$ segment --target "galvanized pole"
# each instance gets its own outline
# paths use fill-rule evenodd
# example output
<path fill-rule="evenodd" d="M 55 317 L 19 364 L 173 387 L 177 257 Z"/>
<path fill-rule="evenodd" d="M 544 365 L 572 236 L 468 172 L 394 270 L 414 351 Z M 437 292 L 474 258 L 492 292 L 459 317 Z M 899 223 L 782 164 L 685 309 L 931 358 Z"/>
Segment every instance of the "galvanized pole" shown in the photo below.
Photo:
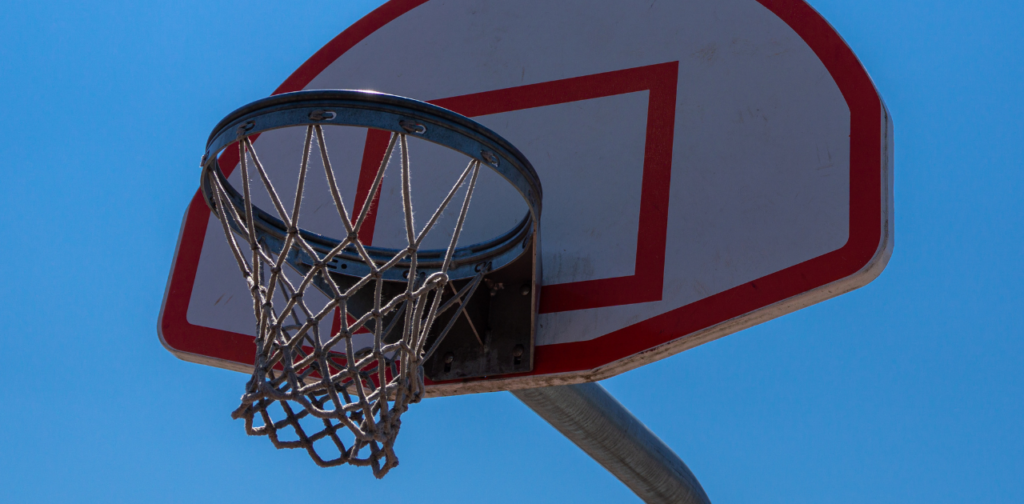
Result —
<path fill-rule="evenodd" d="M 711 504 L 698 481 L 682 460 L 663 442 L 600 385 L 595 382 L 578 385 L 559 386 L 513 391 L 514 395 L 619 479 L 647 503 L 676 503 Z"/>

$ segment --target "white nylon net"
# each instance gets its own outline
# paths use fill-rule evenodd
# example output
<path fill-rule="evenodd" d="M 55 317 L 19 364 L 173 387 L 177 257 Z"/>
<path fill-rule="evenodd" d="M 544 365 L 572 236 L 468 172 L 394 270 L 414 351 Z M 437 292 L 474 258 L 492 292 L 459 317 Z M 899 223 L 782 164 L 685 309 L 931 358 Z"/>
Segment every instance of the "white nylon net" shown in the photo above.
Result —
<path fill-rule="evenodd" d="M 444 300 L 444 288 L 449 285 L 448 270 L 461 233 L 480 169 L 480 163 L 472 159 L 422 230 L 415 230 L 410 189 L 410 165 L 406 134 L 393 134 L 366 203 L 354 219 L 349 216 L 331 166 L 321 125 L 307 126 L 294 203 L 288 210 L 276 192 L 248 137 L 239 137 L 244 216 L 231 202 L 222 180 L 210 174 L 216 212 L 230 247 L 251 292 L 257 327 L 255 368 L 239 406 L 231 416 L 243 419 L 249 435 L 268 436 L 277 448 L 304 448 L 317 465 L 324 467 L 345 464 L 370 467 L 379 479 L 399 463 L 394 448 L 402 413 L 424 396 L 423 362 L 433 351 L 425 348 L 429 331 L 440 313 L 463 302 L 479 284 L 480 276 Z M 373 197 L 377 192 L 397 142 L 401 147 L 402 199 L 407 246 L 388 260 L 373 259 L 358 238 Z M 330 193 L 347 236 L 328 253 L 317 252 L 300 232 L 300 211 L 311 148 L 314 138 L 319 147 Z M 465 191 L 459 216 L 441 266 L 425 276 L 417 273 L 417 256 L 422 242 L 461 188 Z M 271 247 L 260 236 L 254 216 L 250 184 L 253 167 L 287 232 L 281 246 Z M 328 272 L 328 264 L 344 251 L 355 251 L 370 273 L 342 280 Z M 409 271 L 397 294 L 394 281 L 385 282 L 382 274 L 400 264 Z M 350 312 L 350 302 L 358 293 L 368 300 L 367 290 L 372 290 L 372 308 L 360 313 Z M 312 286 L 330 298 L 325 306 L 312 308 L 303 297 Z M 321 338 L 320 322 L 333 315 L 340 310 L 340 329 Z M 297 252 L 307 258 L 308 268 L 298 269 L 286 259 Z M 372 345 L 358 345 L 356 332 L 372 332 Z M 298 271 L 302 279 L 296 283 L 283 273 L 286 265 Z M 235 233 L 250 246 L 245 252 Z"/>

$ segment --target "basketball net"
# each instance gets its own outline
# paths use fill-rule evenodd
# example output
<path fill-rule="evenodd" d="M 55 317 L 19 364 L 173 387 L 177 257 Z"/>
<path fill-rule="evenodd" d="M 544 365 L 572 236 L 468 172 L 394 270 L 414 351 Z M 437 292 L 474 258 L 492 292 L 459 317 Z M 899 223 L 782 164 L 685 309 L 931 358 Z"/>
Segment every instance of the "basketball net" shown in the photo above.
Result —
<path fill-rule="evenodd" d="M 244 419 L 247 434 L 268 437 L 277 448 L 304 448 L 319 467 L 343 465 L 370 466 L 378 479 L 399 463 L 394 448 L 404 412 L 424 396 L 423 364 L 441 339 L 426 349 L 427 337 L 439 314 L 470 296 L 479 279 L 442 302 L 444 288 L 449 285 L 448 270 L 463 227 L 481 164 L 472 159 L 422 230 L 415 230 L 410 188 L 410 165 L 406 134 L 393 133 L 364 206 L 354 218 L 349 217 L 330 163 L 321 125 L 307 126 L 293 206 L 287 209 L 258 158 L 250 138 L 241 127 L 237 133 L 244 201 L 232 201 L 220 177 L 209 174 L 216 214 L 252 297 L 257 328 L 254 372 L 232 417 Z M 397 143 L 401 151 L 401 190 L 407 246 L 388 259 L 370 255 L 358 237 Z M 347 236 L 326 253 L 316 251 L 306 238 L 299 222 L 311 148 L 315 137 L 326 174 L 328 189 Z M 424 239 L 462 187 L 465 193 L 457 222 L 441 266 L 428 275 L 417 274 L 417 256 Z M 287 233 L 278 240 L 268 240 L 260 233 L 250 187 L 251 174 L 262 182 Z M 341 254 L 360 259 L 368 274 L 343 278 L 328 272 L 328 264 Z M 403 290 L 388 298 L 383 273 L 401 263 L 408 271 Z M 366 290 L 373 290 L 373 308 L 360 313 L 350 311 L 349 303 L 358 292 L 366 297 Z M 312 286 L 329 298 L 325 306 L 311 306 L 305 295 Z M 320 323 L 340 312 L 340 324 L 325 335 Z M 365 344 L 367 333 L 372 334 L 372 344 Z M 246 252 L 240 242 L 247 242 L 250 250 Z"/>

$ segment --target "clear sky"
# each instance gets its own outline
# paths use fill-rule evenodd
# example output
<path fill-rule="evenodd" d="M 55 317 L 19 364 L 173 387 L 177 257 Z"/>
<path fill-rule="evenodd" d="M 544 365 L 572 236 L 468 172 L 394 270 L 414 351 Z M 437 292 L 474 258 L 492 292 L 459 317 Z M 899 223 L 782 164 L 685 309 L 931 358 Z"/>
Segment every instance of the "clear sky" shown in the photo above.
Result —
<path fill-rule="evenodd" d="M 399 467 L 380 482 L 364 468 L 317 469 L 304 453 L 275 451 L 265 439 L 247 438 L 240 423 L 230 419 L 247 376 L 179 361 L 159 344 L 155 326 L 183 210 L 198 185 L 198 160 L 211 126 L 236 106 L 267 95 L 324 43 L 381 1 L 294 2 L 38 2 L 7 0 L 0 18 L 0 193 L 1 357 L 6 384 L 0 391 L 0 502 L 287 502 L 300 495 L 398 502 L 630 502 L 634 495 L 508 393 L 426 400 L 403 417 Z M 682 456 L 715 503 L 1024 502 L 1024 259 L 1024 168 L 1021 155 L 1024 136 L 1024 4 L 1016 1 L 812 0 L 864 62 L 895 119 L 896 249 L 887 269 L 873 284 L 848 294 L 603 382 L 608 389 Z"/>

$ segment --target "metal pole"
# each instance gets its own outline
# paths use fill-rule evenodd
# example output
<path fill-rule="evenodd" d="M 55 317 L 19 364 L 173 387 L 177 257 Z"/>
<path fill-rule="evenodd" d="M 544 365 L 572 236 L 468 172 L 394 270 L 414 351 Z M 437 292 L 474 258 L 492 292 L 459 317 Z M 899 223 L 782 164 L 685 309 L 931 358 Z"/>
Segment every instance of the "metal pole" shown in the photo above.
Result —
<path fill-rule="evenodd" d="M 682 460 L 662 441 L 598 383 L 579 384 L 512 391 L 514 395 L 614 475 L 647 503 L 678 503 L 711 504 L 698 481 Z"/>

